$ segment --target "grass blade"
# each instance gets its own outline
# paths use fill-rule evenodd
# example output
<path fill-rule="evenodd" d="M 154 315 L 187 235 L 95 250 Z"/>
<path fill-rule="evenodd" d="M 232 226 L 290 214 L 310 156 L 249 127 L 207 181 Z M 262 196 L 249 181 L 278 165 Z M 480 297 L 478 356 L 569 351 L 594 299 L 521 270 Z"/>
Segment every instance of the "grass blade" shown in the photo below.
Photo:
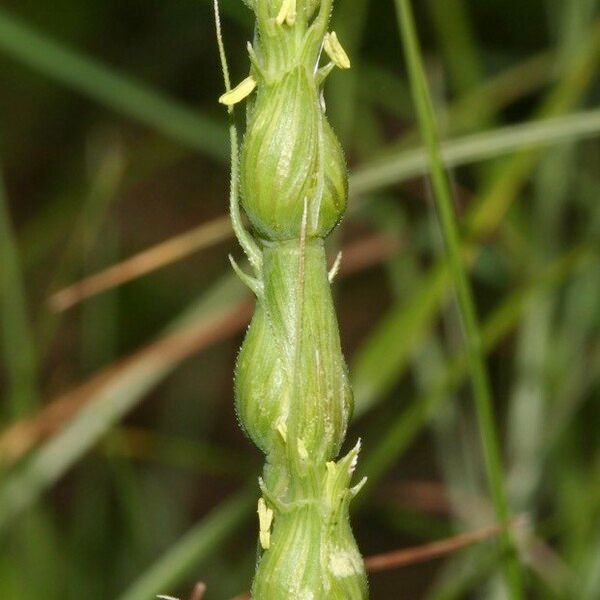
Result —
<path fill-rule="evenodd" d="M 480 81 L 484 72 L 481 57 L 470 17 L 463 0 L 427 0 L 426 4 L 430 13 L 448 68 L 451 83 L 458 93 L 464 93 L 476 86 Z"/>
<path fill-rule="evenodd" d="M 506 527 L 509 523 L 510 513 L 503 477 L 503 470 L 499 438 L 493 412 L 491 386 L 487 372 L 473 293 L 462 259 L 460 237 L 449 183 L 441 154 L 434 112 L 424 72 L 411 6 L 408 0 L 396 0 L 396 4 L 404 48 L 407 59 L 411 87 L 423 137 L 428 151 L 434 199 L 445 243 L 450 271 L 453 280 L 464 329 L 466 350 L 481 436 L 485 462 L 494 506 L 498 520 Z M 522 598 L 520 568 L 512 552 L 513 545 L 509 531 L 505 528 L 501 535 L 503 546 L 512 554 L 505 562 L 506 581 L 513 599 Z"/>
<path fill-rule="evenodd" d="M 595 109 L 561 117 L 551 118 L 498 128 L 490 131 L 466 136 L 440 143 L 440 158 L 448 169 L 508 155 L 517 150 L 531 150 L 562 143 L 596 137 L 600 132 L 600 109 Z M 426 148 L 398 152 L 392 156 L 380 159 L 357 169 L 351 177 L 351 191 L 354 196 L 364 194 L 428 173 L 428 156 Z"/>
<path fill-rule="evenodd" d="M 152 345 L 99 376 L 83 392 L 87 394 L 85 404 L 63 428 L 22 464 L 7 474 L 0 488 L 0 530 L 36 501 L 40 494 L 53 484 L 88 451 L 92 448 L 109 429 L 144 398 L 148 391 L 171 372 L 184 356 L 188 355 L 191 347 L 209 343 L 222 327 L 231 327 L 237 330 L 248 318 L 249 308 L 239 303 L 245 296 L 245 288 L 232 276 L 228 276 L 177 322 L 163 340 Z"/>
<path fill-rule="evenodd" d="M 12 16 L 0 7 L 0 49 L 15 59 L 42 73 L 130 118 L 150 127 L 223 163 L 228 160 L 228 150 L 226 142 L 226 129 L 221 123 L 184 106 L 161 92 L 131 78 L 80 52 L 65 47 Z"/>
<path fill-rule="evenodd" d="M 381 435 L 377 445 L 366 458 L 362 467 L 369 476 L 366 489 L 373 489 L 386 471 L 398 460 L 399 456 L 418 435 L 444 400 L 463 383 L 468 374 L 468 364 L 464 353 L 455 357 L 449 364 L 445 373 L 439 380 L 432 383 L 428 392 L 418 397 L 404 413 Z M 529 285 L 513 293 L 501 303 L 486 320 L 482 330 L 482 338 L 485 351 L 489 352 L 499 344 L 518 323 L 532 298 L 543 289 L 549 289 L 560 284 L 581 266 L 594 260 L 594 254 L 584 247 L 580 247 L 555 261 Z"/>
<path fill-rule="evenodd" d="M 377 326 L 360 349 L 354 359 L 351 371 L 355 400 L 354 416 L 358 418 L 370 410 L 379 398 L 387 393 L 398 378 L 398 374 L 409 362 L 414 351 L 426 334 L 439 309 L 444 290 L 448 281 L 446 269 L 439 269 L 434 273 L 431 285 L 421 286 L 416 295 L 409 303 L 400 301 Z"/>
<path fill-rule="evenodd" d="M 161 242 L 125 260 L 57 292 L 50 297 L 49 304 L 52 310 L 63 311 L 92 296 L 150 273 L 232 237 L 233 233 L 228 216 L 223 215 Z M 446 167 L 457 167 L 499 157 L 519 149 L 534 148 L 586 139 L 600 135 L 600 110 L 592 110 L 563 117 L 501 128 L 479 134 L 457 138 L 442 144 L 441 151 Z M 355 196 L 364 195 L 427 173 L 428 169 L 427 153 L 423 148 L 400 152 L 388 158 L 373 161 L 357 169 L 350 177 L 351 193 Z"/>
<path fill-rule="evenodd" d="M 147 600 L 159 594 L 167 594 L 180 584 L 196 570 L 204 560 L 212 555 L 232 532 L 236 530 L 249 517 L 256 498 L 255 483 L 251 487 L 241 492 L 222 504 L 190 530 L 126 591 L 120 596 L 118 600 Z"/>

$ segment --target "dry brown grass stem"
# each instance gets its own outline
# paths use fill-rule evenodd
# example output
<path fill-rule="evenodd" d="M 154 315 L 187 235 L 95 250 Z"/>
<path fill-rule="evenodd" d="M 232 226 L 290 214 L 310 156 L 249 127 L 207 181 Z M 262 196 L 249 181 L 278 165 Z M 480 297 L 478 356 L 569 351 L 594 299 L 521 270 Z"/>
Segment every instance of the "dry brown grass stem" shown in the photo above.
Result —
<path fill-rule="evenodd" d="M 151 357 L 155 357 L 163 364 L 172 365 L 242 330 L 249 320 L 252 313 L 252 302 L 245 300 L 232 307 L 212 315 L 184 329 L 167 334 L 156 341 L 101 371 L 86 382 L 53 400 L 37 413 L 10 426 L 0 434 L 0 465 L 10 465 L 57 431 L 76 414 L 81 407 L 102 388 L 108 385 L 130 367 Z M 398 249 L 400 242 L 393 236 L 376 235 L 351 243 L 345 251 L 340 274 L 347 276 L 381 263 Z"/>
<path fill-rule="evenodd" d="M 493 525 L 473 531 L 461 534 L 442 540 L 415 547 L 372 556 L 365 559 L 365 566 L 369 572 L 374 573 L 397 569 L 447 556 L 474 544 L 493 539 L 502 531 L 502 525 Z M 510 527 L 516 529 L 526 526 L 529 520 L 527 515 L 521 515 L 511 522 Z M 243 594 L 231 600 L 252 600 L 249 594 Z"/>
<path fill-rule="evenodd" d="M 388 485 L 382 492 L 382 498 L 390 499 L 406 508 L 443 515 L 449 515 L 454 513 L 453 502 L 459 502 L 464 509 L 465 513 L 487 516 L 491 516 L 489 504 L 486 500 L 473 494 L 453 489 L 452 498 L 447 487 L 442 482 L 428 481 L 407 481 Z"/>
<path fill-rule="evenodd" d="M 129 282 L 224 241 L 233 236 L 229 216 L 223 216 L 203 224 L 194 229 L 164 241 L 86 278 L 51 295 L 48 301 L 49 308 L 54 312 L 63 312 L 94 296 Z M 369 258 L 375 251 L 376 257 L 382 245 L 392 243 L 392 238 L 380 236 L 366 239 L 363 244 L 365 252 L 347 259 L 341 268 L 348 272 L 362 269 L 362 261 L 369 267 Z M 361 246 L 351 247 L 349 251 L 358 251 Z"/>
<path fill-rule="evenodd" d="M 495 538 L 503 531 L 502 525 L 493 525 L 473 531 L 461 534 L 442 540 L 415 547 L 372 556 L 365 559 L 365 565 L 368 571 L 374 573 L 399 568 L 418 563 L 432 560 L 447 555 L 474 544 Z M 510 525 L 511 529 L 522 528 L 528 521 L 527 516 L 523 515 L 513 520 Z"/>
<path fill-rule="evenodd" d="M 52 435 L 71 419 L 88 400 L 103 387 L 108 385 L 130 367 L 137 363 L 152 359 L 164 365 L 172 365 L 239 331 L 248 321 L 252 313 L 252 302 L 244 301 L 238 304 L 184 329 L 168 334 L 126 358 L 108 367 L 81 385 L 57 398 L 33 416 L 9 426 L 0 436 L 0 464 L 6 465 L 15 462 L 35 446 Z"/>
<path fill-rule="evenodd" d="M 111 266 L 53 294 L 48 301 L 49 308 L 55 312 L 62 312 L 97 294 L 101 293 L 159 269 L 209 247 L 229 239 L 232 235 L 231 224 L 228 216 L 222 216 L 201 225 L 191 230 L 166 240 L 139 253 L 117 264 Z"/>

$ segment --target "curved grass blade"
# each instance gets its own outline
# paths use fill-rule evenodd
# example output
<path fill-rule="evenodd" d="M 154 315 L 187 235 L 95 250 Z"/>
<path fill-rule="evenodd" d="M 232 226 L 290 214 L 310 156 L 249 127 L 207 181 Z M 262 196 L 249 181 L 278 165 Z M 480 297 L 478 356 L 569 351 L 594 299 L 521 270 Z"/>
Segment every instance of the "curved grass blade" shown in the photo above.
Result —
<path fill-rule="evenodd" d="M 226 539 L 250 517 L 255 503 L 255 484 L 253 480 L 253 485 L 221 504 L 189 531 L 162 556 L 136 581 L 117 600 L 149 600 L 159 594 L 166 594 L 185 580 L 208 558 L 215 553 Z"/>
<path fill-rule="evenodd" d="M 11 57 L 118 112 L 197 150 L 222 163 L 226 163 L 229 157 L 226 142 L 226 129 L 221 123 L 179 103 L 157 90 L 109 67 L 97 60 L 58 43 L 0 8 L 0 49 Z"/>
<path fill-rule="evenodd" d="M 486 132 L 474 134 L 440 143 L 440 157 L 446 168 L 453 168 L 467 165 L 508 155 L 518 150 L 533 150 L 557 144 L 596 137 L 600 132 L 600 109 L 594 109 L 562 117 L 548 118 L 516 125 L 505 126 Z M 428 160 L 427 149 L 419 149 L 402 151 L 392 156 L 380 159 L 355 170 L 351 177 L 351 193 L 356 196 L 379 190 L 384 187 L 397 184 L 428 172 Z"/>
<path fill-rule="evenodd" d="M 449 364 L 447 371 L 438 381 L 432 383 L 429 391 L 413 401 L 408 409 L 382 434 L 376 446 L 366 457 L 362 469 L 370 474 L 366 487 L 367 490 L 374 489 L 384 475 L 421 431 L 444 400 L 464 382 L 469 373 L 465 353 L 457 355 Z M 486 352 L 493 350 L 517 325 L 531 298 L 544 289 L 549 289 L 562 283 L 579 268 L 596 260 L 596 254 L 591 252 L 587 247 L 583 246 L 558 259 L 545 269 L 534 282 L 513 293 L 500 304 L 486 320 L 481 330 L 483 347 Z"/>
<path fill-rule="evenodd" d="M 61 430 L 23 463 L 7 474 L 0 488 L 0 530 L 9 524 L 15 517 L 34 503 L 42 492 L 54 483 L 88 451 L 92 448 L 105 433 L 137 404 L 160 381 L 173 370 L 183 357 L 189 355 L 189 348 L 209 344 L 222 327 L 233 327 L 236 331 L 248 320 L 250 308 L 239 301 L 247 296 L 245 289 L 233 276 L 227 276 L 173 325 L 165 338 L 99 376 L 84 389 L 85 403 L 77 412 L 76 417 L 67 422 Z"/>

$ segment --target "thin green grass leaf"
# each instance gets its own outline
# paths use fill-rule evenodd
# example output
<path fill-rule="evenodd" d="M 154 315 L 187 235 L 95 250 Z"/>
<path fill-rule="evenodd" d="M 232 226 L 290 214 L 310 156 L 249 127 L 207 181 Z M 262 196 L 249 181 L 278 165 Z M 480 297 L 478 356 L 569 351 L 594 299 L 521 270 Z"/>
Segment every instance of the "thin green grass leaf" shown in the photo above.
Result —
<path fill-rule="evenodd" d="M 593 110 L 560 118 L 500 128 L 480 134 L 458 138 L 442 144 L 442 154 L 447 167 L 459 167 L 499 157 L 524 148 L 539 148 L 571 141 L 580 141 L 600 135 L 600 110 Z M 64 310 L 91 296 L 150 273 L 232 237 L 233 231 L 228 217 L 224 216 L 202 224 L 195 228 L 172 237 L 94 275 L 54 294 L 50 300 L 53 310 Z M 358 168 L 350 177 L 350 190 L 353 197 L 365 196 L 388 186 L 397 184 L 427 173 L 427 153 L 422 149 L 403 151 L 391 157 L 374 161 Z M 356 201 L 351 207 L 350 214 L 363 206 Z M 373 202 L 369 197 L 364 201 Z"/>
<path fill-rule="evenodd" d="M 387 431 L 382 433 L 376 446 L 365 459 L 362 467 L 369 476 L 366 489 L 374 489 L 383 476 L 423 429 L 447 396 L 456 391 L 470 373 L 464 352 L 455 357 L 449 364 L 445 373 L 441 379 L 431 384 L 430 391 L 414 400 L 409 407 L 390 427 Z M 578 269 L 595 260 L 595 255 L 586 247 L 580 247 L 555 261 L 531 283 L 513 293 L 500 304 L 486 320 L 481 330 L 483 347 L 486 352 L 491 352 L 517 325 L 531 298 L 542 289 L 551 289 L 561 284 Z"/>
<path fill-rule="evenodd" d="M 475 88 L 449 104 L 446 111 L 442 116 L 444 131 L 450 134 L 464 134 L 467 130 L 487 124 L 503 109 L 537 91 L 559 76 L 556 67 L 554 54 L 550 51 L 544 51 L 514 65 L 488 78 Z M 395 75 L 373 64 L 367 64 L 363 66 L 360 77 L 363 84 L 360 91 L 361 97 L 368 102 L 381 107 L 396 117 L 405 120 L 412 116 L 412 106 L 407 84 Z M 406 148 L 406 136 L 397 142 Z"/>
<path fill-rule="evenodd" d="M 448 68 L 449 77 L 454 89 L 459 93 L 463 93 L 475 87 L 483 79 L 484 69 L 475 34 L 468 10 L 464 0 L 427 0 L 426 4 L 432 18 Z"/>
<path fill-rule="evenodd" d="M 462 137 L 441 143 L 440 156 L 446 168 L 454 168 L 501 157 L 519 150 L 538 150 L 552 145 L 597 137 L 600 133 L 600 109 L 595 109 L 562 117 L 550 118 L 497 128 L 491 131 Z M 351 194 L 357 196 L 379 190 L 384 187 L 397 184 L 428 172 L 428 156 L 425 148 L 412 150 L 406 150 L 389 157 L 374 161 L 370 164 L 357 168 L 351 176 Z"/>
<path fill-rule="evenodd" d="M 13 58 L 80 93 L 118 112 L 197 150 L 222 163 L 229 159 L 226 144 L 226 130 L 219 122 L 179 103 L 160 92 L 78 51 L 73 50 L 57 42 L 0 8 L 0 49 Z"/>
<path fill-rule="evenodd" d="M 414 351 L 426 335 L 440 308 L 444 290 L 448 282 L 446 269 L 439 268 L 432 276 L 431 285 L 421 286 L 410 302 L 400 301 L 395 306 L 370 334 L 366 342 L 362 346 L 354 359 L 351 371 L 355 400 L 354 417 L 358 418 L 370 410 L 378 400 L 392 388 L 398 377 L 398 373 L 403 371 L 409 362 Z"/>
<path fill-rule="evenodd" d="M 54 288 L 71 277 L 82 268 L 82 256 L 91 252 L 109 213 L 110 208 L 115 202 L 124 179 L 126 168 L 126 160 L 121 144 L 114 140 L 100 140 L 93 140 L 97 144 L 92 147 L 92 174 L 89 190 L 85 198 L 62 255 L 57 262 L 49 288 Z M 53 312 L 47 312 L 40 325 L 39 343 L 41 355 L 45 354 L 51 345 L 59 325 L 59 320 Z"/>
<path fill-rule="evenodd" d="M 462 257 L 460 236 L 449 182 L 441 154 L 436 121 L 425 75 L 410 2 L 406 0 L 396 0 L 396 4 L 413 96 L 419 119 L 422 134 L 428 150 L 430 173 L 434 198 L 448 257 L 449 268 L 453 281 L 463 325 L 467 357 L 480 430 L 485 463 L 493 502 L 498 521 L 507 527 L 510 517 L 510 512 L 504 480 L 499 436 L 493 410 L 491 385 L 486 367 L 474 297 Z M 512 554 L 505 562 L 506 582 L 512 599 L 522 598 L 520 567 Z M 514 544 L 506 527 L 500 536 L 505 549 L 512 552 Z"/>
<path fill-rule="evenodd" d="M 121 368 L 107 374 L 107 379 L 92 392 L 84 405 L 64 427 L 21 465 L 7 474 L 0 487 L 0 530 L 10 524 L 16 516 L 33 504 L 42 493 L 52 485 L 104 436 L 112 426 L 137 405 L 153 387 L 171 373 L 188 352 L 187 347 L 200 337 L 214 335 L 215 322 L 228 321 L 240 311 L 240 301 L 246 297 L 246 289 L 232 276 L 227 276 L 189 309 L 169 328 L 166 340 L 172 340 L 177 349 L 172 352 L 157 351 L 151 346 L 121 364 Z"/>
<path fill-rule="evenodd" d="M 168 594 L 198 570 L 202 563 L 219 550 L 221 545 L 249 518 L 255 503 L 255 482 L 251 486 L 221 504 L 191 529 L 146 571 L 120 596 L 118 600 L 149 600 L 159 594 Z"/>

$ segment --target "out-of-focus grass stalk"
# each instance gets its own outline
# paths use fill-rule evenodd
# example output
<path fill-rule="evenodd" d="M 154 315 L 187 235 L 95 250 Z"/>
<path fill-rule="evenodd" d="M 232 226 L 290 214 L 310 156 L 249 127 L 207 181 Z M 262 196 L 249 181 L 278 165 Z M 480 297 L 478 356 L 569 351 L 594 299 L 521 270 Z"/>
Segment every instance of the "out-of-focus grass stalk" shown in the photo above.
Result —
<path fill-rule="evenodd" d="M 3 549 L 11 549 L 0 554 L 0 569 L 7 568 L 9 573 L 0 573 L 0 597 L 13 599 L 45 597 L 49 600 L 58 600 L 55 590 L 48 590 L 48 581 L 54 581 L 64 570 L 65 564 L 62 552 L 64 540 L 59 531 L 49 507 L 37 507 L 27 513 L 21 521 L 19 528 L 15 528 L 9 535 L 3 537 Z"/>
<path fill-rule="evenodd" d="M 61 256 L 58 260 L 51 278 L 50 289 L 57 287 L 72 277 L 74 273 L 85 272 L 82 268 L 83 259 L 91 250 L 97 241 L 111 206 L 116 202 L 119 190 L 123 183 L 126 170 L 126 159 L 121 144 L 113 139 L 98 139 L 92 141 L 93 147 L 90 154 L 91 174 L 89 190 L 85 197 L 79 214 L 74 224 Z M 39 328 L 39 345 L 42 354 L 46 354 L 51 345 L 61 320 L 53 312 L 44 312 Z"/>
<path fill-rule="evenodd" d="M 344 47 L 353 62 L 352 68 L 337 78 L 335 73 L 331 75 L 333 84 L 329 86 L 327 102 L 328 110 L 338 137 L 345 148 L 360 152 L 360 142 L 354 132 L 357 125 L 356 112 L 360 93 L 364 83 L 361 78 L 362 72 L 360 47 L 367 27 L 368 19 L 369 0 L 354 0 L 350 2 L 341 2 L 335 11 L 335 30 L 340 39 L 344 39 Z"/>
<path fill-rule="evenodd" d="M 214 445 L 201 441 L 178 436 L 166 435 L 154 431 L 128 427 L 116 430 L 108 434 L 103 444 L 103 450 L 109 456 L 125 458 L 137 461 L 152 462 L 178 469 L 190 470 L 195 473 L 211 474 L 231 477 L 235 479 L 248 476 L 251 470 L 258 465 L 254 461 L 246 459 L 227 447 Z"/>
<path fill-rule="evenodd" d="M 509 416 L 507 432 L 507 446 L 510 462 L 508 481 L 512 499 L 516 510 L 521 510 L 528 505 L 543 473 L 543 466 L 539 463 L 543 455 L 541 445 L 548 422 L 549 394 L 550 390 L 547 384 L 547 373 L 554 326 L 555 313 L 558 297 L 547 290 L 541 290 L 530 301 L 519 328 L 516 376 L 509 405 Z M 560 227 L 565 205 L 567 188 L 560 183 L 568 181 L 568 175 L 573 165 L 569 158 L 569 148 L 563 148 L 547 158 L 537 175 L 535 187 L 536 201 L 534 211 L 534 230 L 530 233 L 529 258 L 529 269 L 532 275 L 538 271 L 546 261 L 556 253 L 555 245 L 560 243 Z"/>
<path fill-rule="evenodd" d="M 442 116 L 444 131 L 449 132 L 459 131 L 463 132 L 485 126 L 489 126 L 494 122 L 501 111 L 512 104 L 537 92 L 546 85 L 554 81 L 561 75 L 560 71 L 556 68 L 555 57 L 552 51 L 543 51 L 506 69 L 484 81 L 477 87 L 463 95 L 450 105 Z"/>
<path fill-rule="evenodd" d="M 427 0 L 426 4 L 431 15 L 440 44 L 442 50 L 448 65 L 449 76 L 454 89 L 461 94 L 469 91 L 482 81 L 484 71 L 480 53 L 468 11 L 464 0 Z"/>
<path fill-rule="evenodd" d="M 525 148 L 515 153 L 504 162 L 500 162 L 491 170 L 488 186 L 483 194 L 485 200 L 469 217 L 468 226 L 480 235 L 485 235 L 494 228 L 507 212 L 519 191 L 525 179 L 539 162 L 540 154 L 534 149 Z M 600 58 L 600 25 L 595 21 L 588 35 L 582 38 L 576 52 L 569 57 L 568 68 L 564 70 L 565 75 L 551 91 L 536 112 L 539 119 L 546 119 L 555 117 L 571 110 L 581 97 L 583 92 L 594 78 Z"/>
<path fill-rule="evenodd" d="M 81 367 L 83 373 L 89 374 L 110 363 L 116 358 L 117 352 L 119 303 L 116 291 L 113 291 L 83 306 L 81 318 Z M 89 273 L 118 260 L 120 240 L 118 224 L 115 218 L 101 210 L 97 212 L 92 209 L 96 208 L 92 203 L 83 215 L 84 224 L 83 239 L 84 254 L 83 259 L 84 273 Z M 97 235 L 101 236 L 101 243 L 98 243 Z M 110 187 L 106 196 L 110 198 Z"/>
<path fill-rule="evenodd" d="M 483 515 L 481 510 L 473 510 L 472 504 L 464 502 L 463 494 L 470 494 L 474 497 L 482 496 L 479 474 L 480 459 L 478 453 L 470 452 L 467 447 L 471 440 L 471 436 L 456 435 L 456 425 L 461 413 L 460 405 L 457 401 L 455 390 L 448 390 L 444 401 L 429 416 L 440 471 L 449 494 L 454 525 L 463 529 L 466 523 L 474 527 L 483 526 L 489 522 L 489 515 Z M 447 350 L 443 337 L 436 328 L 431 328 L 424 336 L 422 342 L 411 353 L 411 367 L 417 389 L 417 396 L 422 397 L 430 391 L 431 382 L 442 380 L 448 369 L 450 357 L 461 351 L 461 343 L 449 344 Z M 399 235 L 408 238 L 405 243 L 406 251 L 394 259 L 401 265 L 390 274 L 394 281 L 394 288 L 398 300 L 410 298 L 414 290 L 418 288 L 427 270 L 419 261 L 421 249 L 419 244 L 412 240 L 406 224 Z M 442 309 L 444 320 L 455 330 L 455 311 Z M 429 220 L 433 223 L 426 228 L 429 235 L 433 227 L 437 227 L 433 215 Z M 452 492 L 460 488 L 461 493 L 459 498 Z M 441 246 L 437 255 L 444 252 L 440 242 L 435 244 Z M 425 522 L 431 521 L 426 517 Z"/>
<path fill-rule="evenodd" d="M 600 593 L 600 535 L 596 535 L 596 542 L 590 554 L 585 561 L 585 576 L 582 582 L 581 593 L 581 600 L 593 600 L 597 598 Z"/>
<path fill-rule="evenodd" d="M 442 583 L 433 587 L 426 597 L 426 600 L 457 600 L 462 599 L 468 596 L 469 592 L 491 575 L 491 574 L 497 567 L 498 563 L 502 558 L 501 553 L 496 550 L 486 550 L 480 548 L 470 551 L 466 556 L 466 559 L 459 569 L 454 570 L 451 577 Z"/>
<path fill-rule="evenodd" d="M 432 270 L 409 304 L 397 303 L 392 309 L 381 325 L 376 328 L 358 352 L 352 369 L 356 396 L 355 412 L 361 413 L 361 404 L 370 404 L 387 392 L 395 380 L 399 378 L 402 372 L 398 365 L 406 360 L 406 348 L 402 341 L 389 345 L 385 353 L 380 352 L 378 348 L 386 334 L 390 319 L 405 319 L 405 313 L 419 314 L 423 308 L 423 297 L 432 303 L 440 303 L 447 288 L 449 275 L 445 264 L 439 263 Z M 518 192 L 543 154 L 540 149 L 531 149 L 518 151 L 494 170 L 494 178 L 469 210 L 467 221 L 470 226 L 471 240 L 485 237 L 497 229 L 506 211 L 514 201 Z M 595 51 L 599 40 L 593 34 L 598 26 L 594 23 L 592 33 L 583 40 L 582 45 L 570 60 L 564 76 L 550 92 L 543 105 L 542 113 L 562 114 L 583 93 L 589 83 L 597 57 Z M 408 339 L 413 343 L 422 339 L 423 329 L 418 328 Z M 463 250 L 474 260 L 479 251 L 476 247 L 469 246 Z M 375 370 L 368 367 L 374 356 L 379 356 L 379 361 Z M 367 182 L 365 187 L 377 185 L 377 176 Z M 579 124 L 585 129 L 587 125 L 585 119 Z M 593 119 L 600 118 L 600 110 Z M 379 176 L 385 178 L 385 169 Z M 564 99 L 556 104 L 556 98 Z M 423 319 L 425 325 L 429 322 Z"/>
<path fill-rule="evenodd" d="M 91 296 L 151 272 L 232 237 L 233 233 L 228 217 L 222 216 L 166 240 L 52 295 L 49 302 L 54 310 L 62 311 Z M 501 156 L 526 146 L 535 147 L 581 140 L 600 134 L 600 111 L 593 110 L 560 118 L 495 129 L 489 132 L 459 138 L 441 144 L 445 163 L 449 167 L 458 167 Z M 418 175 L 427 174 L 427 157 L 425 149 L 403 151 L 392 157 L 371 162 L 357 169 L 350 178 L 351 192 L 355 197 L 365 196 L 364 201 L 354 203 L 350 209 L 350 214 L 374 200 L 369 194 L 389 185 L 400 183 Z"/>
<path fill-rule="evenodd" d="M 12 520 L 35 502 L 41 493 L 54 483 L 88 451 L 92 448 L 103 435 L 130 410 L 160 381 L 175 368 L 179 361 L 176 351 L 173 355 L 163 353 L 159 356 L 151 349 L 132 360 L 130 365 L 113 375 L 91 395 L 88 401 L 79 411 L 76 417 L 65 424 L 61 431 L 33 453 L 31 457 L 7 474 L 0 487 L 0 530 L 7 526 Z M 193 325 L 203 334 L 210 335 L 214 325 L 214 316 L 227 315 L 245 295 L 243 287 L 235 278 L 228 276 L 202 297 L 191 309 L 176 319 L 169 330 L 174 333 L 185 330 Z M 190 342 L 184 339 L 183 345 Z"/>
<path fill-rule="evenodd" d="M 484 160 L 502 157 L 517 151 L 526 151 L 538 150 L 548 145 L 596 136 L 600 130 L 600 110 L 596 109 L 561 117 L 548 118 L 517 125 L 506 126 L 487 132 L 470 135 L 440 143 L 440 156 L 447 168 L 469 165 Z M 356 169 L 350 179 L 352 195 L 362 195 L 398 183 L 427 172 L 427 153 L 425 149 L 402 151 L 393 156 L 377 160 L 372 163 Z"/>
<path fill-rule="evenodd" d="M 6 414 L 2 416 L 13 420 L 35 407 L 38 401 L 37 380 L 37 362 L 34 337 L 28 313 L 23 274 L 21 268 L 19 253 L 11 221 L 2 170 L 0 164 L 0 322 L 2 353 L 9 389 L 6 399 Z"/>
<path fill-rule="evenodd" d="M 219 548 L 230 534 L 242 525 L 249 516 L 255 500 L 254 483 L 222 504 L 190 530 L 147 570 L 120 596 L 118 600 L 147 600 L 175 588 Z"/>
<path fill-rule="evenodd" d="M 487 473 L 496 514 L 499 522 L 506 526 L 511 516 L 504 484 L 500 442 L 493 412 L 491 386 L 486 368 L 482 342 L 472 289 L 461 257 L 461 242 L 455 215 L 451 190 L 441 155 L 436 122 L 424 72 L 410 3 L 406 0 L 396 0 L 402 38 L 407 60 L 411 86 L 423 136 L 428 149 L 434 198 L 448 255 L 449 266 L 454 284 L 465 333 L 466 351 L 478 418 Z M 522 598 L 522 587 L 519 564 L 515 558 L 510 531 L 504 528 L 501 537 L 505 550 L 512 554 L 505 559 L 506 582 L 512 599 Z"/>
<path fill-rule="evenodd" d="M 370 490 L 375 488 L 385 473 L 399 458 L 402 453 L 415 438 L 435 412 L 443 400 L 463 383 L 469 372 L 466 357 L 464 353 L 455 357 L 450 363 L 444 375 L 438 380 L 432 383 L 429 391 L 422 396 L 417 397 L 412 403 L 390 426 L 387 430 L 380 433 L 379 440 L 374 449 L 365 457 L 363 469 L 367 469 L 370 477 L 365 489 Z M 593 262 L 595 255 L 585 247 L 580 247 L 554 262 L 531 283 L 519 290 L 514 292 L 499 305 L 486 320 L 481 330 L 484 349 L 490 351 L 516 326 L 529 300 L 542 288 L 551 288 L 561 283 L 582 265 Z"/>
<path fill-rule="evenodd" d="M 91 98 L 104 104 L 134 120 L 156 129 L 190 146 L 223 163 L 228 160 L 225 128 L 218 122 L 167 97 L 161 92 L 103 65 L 98 61 L 58 43 L 0 8 L 0 49 L 14 58 Z"/>

